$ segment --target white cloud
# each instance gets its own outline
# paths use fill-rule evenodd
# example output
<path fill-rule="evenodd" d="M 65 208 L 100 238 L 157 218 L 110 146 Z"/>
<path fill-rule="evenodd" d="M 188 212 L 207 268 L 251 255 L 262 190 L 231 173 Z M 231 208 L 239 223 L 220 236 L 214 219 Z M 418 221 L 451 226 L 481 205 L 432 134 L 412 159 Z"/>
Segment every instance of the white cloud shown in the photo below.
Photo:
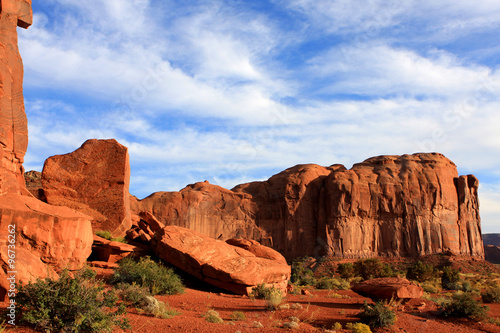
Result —
<path fill-rule="evenodd" d="M 482 233 L 499 233 L 500 223 L 500 183 L 495 185 L 481 184 L 479 189 L 480 203 L 480 210 L 482 222 Z"/>

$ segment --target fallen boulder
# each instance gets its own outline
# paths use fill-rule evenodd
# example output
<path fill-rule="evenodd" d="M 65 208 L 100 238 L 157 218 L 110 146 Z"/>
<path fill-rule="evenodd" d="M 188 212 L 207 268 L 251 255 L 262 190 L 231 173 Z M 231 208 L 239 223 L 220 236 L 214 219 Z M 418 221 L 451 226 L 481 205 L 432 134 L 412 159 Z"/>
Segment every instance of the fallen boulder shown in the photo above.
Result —
<path fill-rule="evenodd" d="M 353 291 L 363 296 L 371 298 L 375 300 L 388 300 L 392 298 L 397 299 L 409 299 L 418 298 L 423 295 L 423 289 L 416 284 L 405 279 L 395 277 L 397 278 L 380 278 L 368 280 L 357 284 L 352 287 Z"/>
<path fill-rule="evenodd" d="M 285 295 L 292 268 L 286 264 L 273 259 L 261 258 L 242 248 L 230 245 L 223 241 L 214 239 L 197 232 L 177 226 L 167 226 L 155 234 L 152 246 L 158 256 L 163 260 L 175 266 L 193 276 L 214 286 L 242 295 L 248 295 L 254 287 L 263 283 L 282 290 Z"/>

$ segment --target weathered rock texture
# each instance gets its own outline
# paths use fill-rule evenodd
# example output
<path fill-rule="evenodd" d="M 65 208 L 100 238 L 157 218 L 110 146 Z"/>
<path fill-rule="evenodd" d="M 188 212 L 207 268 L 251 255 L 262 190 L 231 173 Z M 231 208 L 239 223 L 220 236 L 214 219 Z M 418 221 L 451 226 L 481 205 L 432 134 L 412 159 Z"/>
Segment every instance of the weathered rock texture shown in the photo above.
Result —
<path fill-rule="evenodd" d="M 381 278 L 369 280 L 357 284 L 352 287 L 353 291 L 363 296 L 378 300 L 403 299 L 407 299 L 420 298 L 423 294 L 423 288 L 414 283 L 404 279 L 395 277 L 397 278 Z"/>
<path fill-rule="evenodd" d="M 130 211 L 129 194 L 130 171 L 128 149 L 113 139 L 109 140 L 99 140 L 93 139 L 85 142 L 79 149 L 69 154 L 50 157 L 45 162 L 42 174 L 42 180 L 43 192 L 48 203 L 53 205 L 70 207 L 93 217 L 93 229 L 98 230 L 108 230 L 116 237 L 125 235 L 126 231 L 132 226 Z"/>
<path fill-rule="evenodd" d="M 437 253 L 452 253 L 458 255 L 484 256 L 481 234 L 478 200 L 477 196 L 478 180 L 472 175 L 459 177 L 455 164 L 439 153 L 421 153 L 411 155 L 374 157 L 355 165 L 348 171 L 342 164 L 325 167 L 311 164 L 295 166 L 276 175 L 265 181 L 239 185 L 231 191 L 206 183 L 198 183 L 187 187 L 179 192 L 166 192 L 156 193 L 143 200 L 132 200 L 132 210 L 135 214 L 149 212 L 165 225 L 179 225 L 215 238 L 226 239 L 241 237 L 255 240 L 272 247 L 289 259 L 304 256 L 332 255 L 350 258 L 359 258 L 376 256 L 395 257 L 413 257 Z"/>
<path fill-rule="evenodd" d="M 259 240 L 263 245 L 271 245 L 270 240 L 265 237 L 265 232 L 258 227 L 255 222 L 257 209 L 250 195 L 243 193 L 237 193 L 206 182 L 200 182 L 186 187 L 179 192 L 157 192 L 142 200 L 131 199 L 131 211 L 138 215 L 142 212 L 149 212 L 161 223 L 165 225 L 175 225 L 194 230 L 212 238 L 221 239 L 240 237 Z"/>
<path fill-rule="evenodd" d="M 159 257 L 186 272 L 208 283 L 223 289 L 239 294 L 248 295 L 255 286 L 263 283 L 281 289 L 285 294 L 292 269 L 287 264 L 271 259 L 258 257 L 252 253 L 239 247 L 233 246 L 226 243 L 185 228 L 174 226 L 168 226 L 155 234 L 153 244 Z"/>
<path fill-rule="evenodd" d="M 14 273 L 17 282 L 26 282 L 39 277 L 43 278 L 50 274 L 56 277 L 56 272 L 66 268 L 72 270 L 81 268 L 90 254 L 93 240 L 91 227 L 89 218 L 66 207 L 56 207 L 48 205 L 32 197 L 15 194 L 0 196 L 0 263 L 2 267 L 0 271 L 0 299 L 6 296 L 4 291 L 8 290 L 6 276 Z"/>
<path fill-rule="evenodd" d="M 25 191 L 22 165 L 27 148 L 28 140 L 27 120 L 24 108 L 24 103 L 22 91 L 23 79 L 23 66 L 18 47 L 17 27 L 28 28 L 32 22 L 31 0 L 0 0 L 0 7 L 0 195 L 8 193 L 21 193 Z"/>
<path fill-rule="evenodd" d="M 0 267 L 0 300 L 4 299 L 11 283 L 25 282 L 49 275 L 57 276 L 57 272 L 65 268 L 76 269 L 81 267 L 90 253 L 92 241 L 92 231 L 89 218 L 68 208 L 50 206 L 34 198 L 26 189 L 22 165 L 28 142 L 27 120 L 25 112 L 22 90 L 23 76 L 23 67 L 17 43 L 17 26 L 27 28 L 31 25 L 32 13 L 30 0 L 0 0 Z"/>

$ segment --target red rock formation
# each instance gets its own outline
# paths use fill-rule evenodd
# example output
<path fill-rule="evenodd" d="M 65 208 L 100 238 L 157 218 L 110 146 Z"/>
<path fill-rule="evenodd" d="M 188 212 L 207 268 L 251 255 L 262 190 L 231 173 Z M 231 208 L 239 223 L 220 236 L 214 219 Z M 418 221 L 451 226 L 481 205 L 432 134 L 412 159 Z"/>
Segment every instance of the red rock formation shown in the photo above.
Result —
<path fill-rule="evenodd" d="M 404 279 L 395 277 L 397 278 L 380 278 L 368 280 L 357 284 L 352 287 L 353 291 L 363 296 L 378 300 L 403 299 L 407 299 L 420 298 L 423 294 L 423 288 L 414 283 Z"/>
<path fill-rule="evenodd" d="M 55 272 L 67 268 L 71 270 L 81 268 L 91 252 L 92 238 L 92 231 L 88 217 L 73 210 L 65 207 L 56 207 L 48 205 L 32 197 L 15 194 L 0 196 L 0 263 L 3 268 L 0 272 L 0 300 L 5 296 L 5 292 L 8 288 L 6 277 L 14 274 L 17 282 L 27 282 L 39 277 L 43 278 L 50 274 L 57 276 Z"/>
<path fill-rule="evenodd" d="M 28 142 L 27 118 L 24 109 L 24 103 L 22 91 L 23 77 L 23 66 L 17 43 L 17 27 L 28 28 L 32 22 L 31 0 L 2 0 L 0 4 L 0 195 L 8 193 L 21 193 L 25 191 L 22 165 Z"/>
<path fill-rule="evenodd" d="M 262 283 L 278 288 L 286 294 L 286 289 L 291 272 L 290 266 L 271 259 L 259 258 L 250 252 L 185 228 L 174 226 L 167 226 L 161 231 L 155 234 L 155 239 L 153 243 L 156 252 L 160 258 L 197 278 L 220 288 L 239 294 L 248 295 L 254 287 Z"/>
<path fill-rule="evenodd" d="M 236 239 L 235 238 L 226 240 L 226 243 L 230 245 L 242 248 L 252 253 L 256 256 L 260 258 L 264 258 L 276 261 L 277 263 L 287 264 L 286 259 L 278 252 L 266 246 L 261 245 L 261 244 L 254 240 L 242 239 L 243 238 Z"/>
<path fill-rule="evenodd" d="M 71 207 L 93 217 L 93 229 L 98 230 L 109 230 L 114 237 L 124 236 L 126 232 L 132 225 L 130 212 L 129 191 L 130 171 L 128 149 L 113 139 L 109 140 L 97 140 L 93 139 L 87 141 L 77 150 L 69 154 L 50 157 L 45 162 L 42 174 L 42 183 L 44 194 L 48 203 L 54 205 Z"/>
<path fill-rule="evenodd" d="M 242 193 L 236 193 L 218 186 L 205 182 L 201 182 L 186 187 L 179 192 L 161 192 L 155 193 L 142 200 L 131 199 L 131 209 L 133 213 L 138 215 L 147 211 L 156 218 L 163 225 L 175 225 L 197 231 L 209 237 L 224 239 L 239 237 L 255 239 L 266 245 L 271 245 L 265 237 L 265 233 L 255 225 L 255 216 L 256 208 L 249 195 Z"/>
<path fill-rule="evenodd" d="M 27 122 L 22 92 L 23 68 L 17 44 L 17 26 L 28 28 L 32 20 L 31 0 L 0 0 L 0 266 L 0 300 L 3 300 L 12 283 L 27 282 L 31 280 L 49 275 L 57 276 L 56 272 L 65 268 L 76 269 L 81 267 L 90 253 L 92 241 L 91 223 L 88 217 L 67 208 L 50 206 L 34 198 L 26 189 L 22 165 L 28 142 Z"/>
<path fill-rule="evenodd" d="M 417 256 L 434 253 L 451 252 L 458 255 L 484 256 L 483 251 L 477 201 L 477 184 L 474 177 L 458 178 L 456 166 L 440 153 L 396 156 L 378 156 L 355 165 L 349 170 L 337 165 L 327 168 L 311 165 L 297 166 L 272 177 L 267 181 L 241 185 L 232 190 L 238 193 L 249 193 L 258 207 L 255 223 L 272 237 L 275 249 L 289 258 L 307 255 L 320 255 L 329 254 L 353 258 L 379 256 Z"/>

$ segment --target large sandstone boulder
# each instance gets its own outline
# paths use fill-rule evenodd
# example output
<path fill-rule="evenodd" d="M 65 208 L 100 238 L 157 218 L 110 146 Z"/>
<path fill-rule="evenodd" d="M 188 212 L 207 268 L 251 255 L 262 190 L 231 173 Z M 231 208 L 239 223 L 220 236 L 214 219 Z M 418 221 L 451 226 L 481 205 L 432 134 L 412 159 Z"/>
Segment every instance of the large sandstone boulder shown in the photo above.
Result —
<path fill-rule="evenodd" d="M 230 245 L 242 248 L 254 254 L 255 256 L 272 260 L 274 260 L 280 263 L 287 264 L 286 259 L 278 252 L 266 246 L 261 245 L 261 244 L 254 240 L 251 240 L 239 238 L 227 239 L 226 243 Z"/>
<path fill-rule="evenodd" d="M 5 293 L 8 288 L 6 277 L 15 275 L 16 281 L 26 283 L 37 278 L 43 278 L 49 275 L 57 277 L 57 272 L 65 269 L 76 270 L 83 266 L 90 254 L 93 241 L 91 223 L 89 217 L 66 207 L 56 207 L 48 205 L 32 197 L 15 194 L 11 194 L 4 196 L 0 196 L 0 263 L 2 267 L 0 271 L 0 300 L 5 297 Z"/>
<path fill-rule="evenodd" d="M 423 294 L 423 289 L 416 284 L 405 279 L 399 278 L 380 278 L 368 280 L 357 284 L 352 287 L 353 291 L 363 296 L 371 298 L 375 300 L 389 300 L 393 298 L 396 299 L 407 299 L 420 298 Z"/>
<path fill-rule="evenodd" d="M 127 230 L 132 226 L 130 210 L 129 193 L 130 171 L 128 149 L 113 139 L 109 140 L 99 140 L 94 139 L 86 141 L 78 150 L 68 154 L 53 156 L 46 160 L 42 173 L 42 180 L 43 192 L 48 203 L 52 205 L 71 207 L 92 217 L 94 230 L 106 230 L 111 232 L 114 237 L 124 236 Z"/>
<path fill-rule="evenodd" d="M 250 195 L 242 193 L 237 193 L 209 183 L 205 181 L 187 186 L 179 192 L 157 192 L 141 200 L 131 199 L 131 209 L 133 213 L 142 217 L 146 212 L 152 215 L 163 225 L 176 225 L 196 231 L 213 238 L 225 240 L 231 238 L 240 237 L 258 240 L 265 245 L 271 246 L 270 239 L 266 237 L 266 233 L 256 225 L 255 221 L 257 209 Z"/>
<path fill-rule="evenodd" d="M 255 286 L 263 283 L 281 289 L 285 294 L 292 269 L 287 264 L 271 259 L 258 257 L 252 253 L 239 247 L 232 246 L 224 242 L 185 228 L 174 226 L 168 226 L 155 234 L 153 245 L 157 254 L 160 258 L 197 278 L 215 286 L 239 294 L 248 295 Z"/>

